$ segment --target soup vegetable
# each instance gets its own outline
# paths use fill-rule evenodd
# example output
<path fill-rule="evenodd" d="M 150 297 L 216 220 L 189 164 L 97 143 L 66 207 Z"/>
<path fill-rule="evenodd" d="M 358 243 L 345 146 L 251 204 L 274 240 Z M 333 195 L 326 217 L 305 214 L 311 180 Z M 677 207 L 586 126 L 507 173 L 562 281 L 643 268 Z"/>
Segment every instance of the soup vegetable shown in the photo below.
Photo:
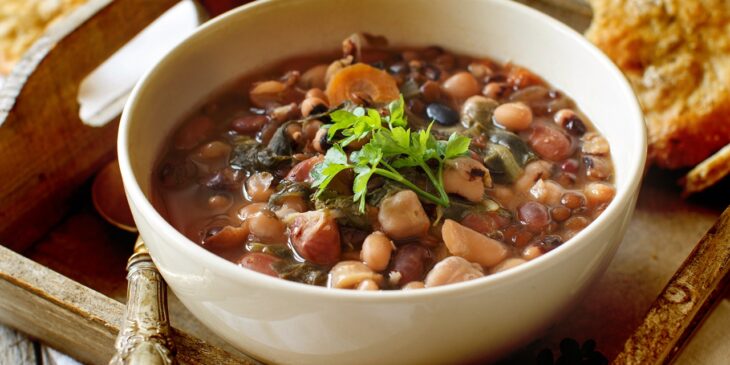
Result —
<path fill-rule="evenodd" d="M 614 197 L 613 170 L 607 143 L 570 99 L 524 67 L 449 52 L 439 47 L 417 48 L 388 48 L 384 38 L 357 33 L 343 41 L 343 55 L 312 55 L 289 60 L 261 73 L 244 78 L 209 100 L 183 121 L 171 137 L 154 173 L 155 204 L 172 225 L 203 247 L 247 269 L 288 280 L 329 287 L 363 290 L 412 289 L 438 286 L 474 279 L 506 270 L 543 255 L 577 234 L 599 215 Z"/>

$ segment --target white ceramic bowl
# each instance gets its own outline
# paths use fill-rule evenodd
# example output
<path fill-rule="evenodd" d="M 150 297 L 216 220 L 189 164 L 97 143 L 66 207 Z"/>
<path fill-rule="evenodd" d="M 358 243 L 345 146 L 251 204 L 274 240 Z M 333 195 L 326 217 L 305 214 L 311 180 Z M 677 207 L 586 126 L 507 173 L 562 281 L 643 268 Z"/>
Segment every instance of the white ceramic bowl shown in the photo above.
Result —
<path fill-rule="evenodd" d="M 628 83 L 614 65 L 576 32 L 543 14 L 509 1 L 476 0 L 446 1 L 408 0 L 291 0 L 255 2 L 207 23 L 164 58 L 139 82 L 124 110 L 118 142 L 118 153 L 126 190 L 137 226 L 165 280 L 187 308 L 213 331 L 242 350 L 258 358 L 278 363 L 321 364 L 402 364 L 447 363 L 476 358 L 493 359 L 530 340 L 559 319 L 606 268 L 622 238 L 635 204 L 645 159 L 646 139 L 642 114 Z M 342 39 L 358 30 L 384 35 L 395 45 L 441 45 L 456 52 L 488 56 L 526 66 L 572 97 L 610 142 L 616 173 L 617 196 L 597 220 L 571 240 L 546 255 L 511 270 L 477 280 L 432 289 L 411 291 L 365 292 L 327 289 L 280 280 L 241 268 L 201 248 L 171 227 L 149 202 L 151 175 L 166 138 L 180 119 L 214 91 L 237 77 L 291 56 L 338 48 Z"/>

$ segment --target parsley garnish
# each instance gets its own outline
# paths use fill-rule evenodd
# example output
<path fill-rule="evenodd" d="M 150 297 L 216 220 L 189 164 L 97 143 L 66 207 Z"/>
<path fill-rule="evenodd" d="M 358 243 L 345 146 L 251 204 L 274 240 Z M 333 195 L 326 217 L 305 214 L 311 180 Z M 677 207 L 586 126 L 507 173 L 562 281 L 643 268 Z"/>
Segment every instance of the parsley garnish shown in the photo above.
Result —
<path fill-rule="evenodd" d="M 441 206 L 449 206 L 449 199 L 443 187 L 443 169 L 445 161 L 466 154 L 472 139 L 454 133 L 445 141 L 436 139 L 431 133 L 432 123 L 426 130 L 412 131 L 408 128 L 404 110 L 403 96 L 388 105 L 389 115 L 384 117 L 375 109 L 358 107 L 351 111 L 341 109 L 331 113 L 330 117 L 333 122 L 328 133 L 328 138 L 333 141 L 338 134 L 345 138 L 338 140 L 327 152 L 323 161 L 312 170 L 313 186 L 318 188 L 315 197 L 319 197 L 338 173 L 351 168 L 355 174 L 353 186 L 353 200 L 359 203 L 359 208 L 363 213 L 365 209 L 368 182 L 373 175 L 379 175 L 399 183 L 412 190 L 425 199 Z M 421 168 L 438 194 L 436 195 L 422 189 L 404 177 L 398 170 L 399 168 Z M 371 139 L 359 150 L 355 151 L 348 157 L 343 148 L 357 140 L 369 138 Z M 438 166 L 435 173 L 430 165 L 433 161 Z"/>

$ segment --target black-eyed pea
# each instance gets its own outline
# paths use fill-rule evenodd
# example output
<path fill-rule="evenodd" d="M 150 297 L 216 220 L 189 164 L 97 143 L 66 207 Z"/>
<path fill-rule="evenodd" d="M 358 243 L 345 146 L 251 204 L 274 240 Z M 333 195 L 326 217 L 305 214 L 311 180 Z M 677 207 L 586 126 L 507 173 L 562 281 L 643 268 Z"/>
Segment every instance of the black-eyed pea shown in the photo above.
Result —
<path fill-rule="evenodd" d="M 479 202 L 483 200 L 485 187 L 488 187 L 492 185 L 491 177 L 486 167 L 480 162 L 469 157 L 458 157 L 458 158 L 447 160 L 443 174 L 443 178 L 444 190 L 448 193 L 453 193 L 461 196 L 472 202 Z"/>
<path fill-rule="evenodd" d="M 254 174 L 247 179 L 246 184 L 246 193 L 251 202 L 267 202 L 274 191 L 272 184 L 274 179 L 273 175 L 268 172 L 260 172 Z"/>
<path fill-rule="evenodd" d="M 513 131 L 522 131 L 530 127 L 533 119 L 532 110 L 526 104 L 519 102 L 510 102 L 498 106 L 494 111 L 494 119 L 496 123 L 508 130 Z"/>
<path fill-rule="evenodd" d="M 515 181 L 514 186 L 516 192 L 527 192 L 539 179 L 550 179 L 552 164 L 543 160 L 538 160 L 529 163 L 525 166 L 524 173 Z"/>
<path fill-rule="evenodd" d="M 317 97 L 307 97 L 302 101 L 301 106 L 301 112 L 302 116 L 306 117 L 312 114 L 316 114 L 323 113 L 327 111 L 329 107 L 325 99 Z"/>
<path fill-rule="evenodd" d="M 363 243 L 361 252 L 360 253 L 360 260 L 374 271 L 382 271 L 387 268 L 390 260 L 391 254 L 395 248 L 393 242 L 383 233 L 379 231 L 375 231 L 366 237 Z"/>
<path fill-rule="evenodd" d="M 362 291 L 375 291 L 379 290 L 379 286 L 378 285 L 374 280 L 370 279 L 367 279 L 360 282 L 356 289 Z"/>
<path fill-rule="evenodd" d="M 497 82 L 488 82 L 484 87 L 481 94 L 489 98 L 496 99 L 500 98 L 504 93 L 508 87 L 505 83 Z"/>
<path fill-rule="evenodd" d="M 509 269 L 513 268 L 527 262 L 525 259 L 519 258 L 508 258 L 497 265 L 492 269 L 492 273 L 496 273 L 508 270 Z"/>
<path fill-rule="evenodd" d="M 330 271 L 328 277 L 327 287 L 332 288 L 352 289 L 357 287 L 363 282 L 370 279 L 376 283 L 382 281 L 382 276 L 374 272 L 364 264 L 358 261 L 341 261 L 334 266 Z"/>
<path fill-rule="evenodd" d="M 483 270 L 480 265 L 470 262 L 463 258 L 458 256 L 450 256 L 436 264 L 427 275 L 423 285 L 428 288 L 476 279 L 484 276 Z"/>
<path fill-rule="evenodd" d="M 314 137 L 312 141 L 312 146 L 317 152 L 324 153 L 331 145 L 328 139 L 328 127 L 321 127 L 317 132 Z"/>

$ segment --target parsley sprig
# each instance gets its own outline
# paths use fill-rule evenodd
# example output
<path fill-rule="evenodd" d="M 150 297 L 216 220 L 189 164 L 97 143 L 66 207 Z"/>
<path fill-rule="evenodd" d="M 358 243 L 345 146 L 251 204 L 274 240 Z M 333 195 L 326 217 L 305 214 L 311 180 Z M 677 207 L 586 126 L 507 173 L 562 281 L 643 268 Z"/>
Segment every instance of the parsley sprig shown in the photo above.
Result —
<path fill-rule="evenodd" d="M 412 190 L 424 199 L 442 206 L 449 206 L 449 199 L 443 184 L 443 170 L 445 161 L 466 154 L 472 139 L 453 133 L 446 141 L 436 139 L 431 132 L 432 123 L 426 130 L 410 131 L 404 112 L 404 101 L 402 95 L 399 100 L 395 100 L 388 105 L 389 114 L 383 118 L 376 109 L 358 107 L 351 111 L 341 109 L 331 113 L 330 117 L 333 122 L 328 132 L 328 139 L 332 141 L 339 135 L 343 137 L 328 150 L 322 163 L 318 164 L 312 171 L 313 186 L 318 188 L 315 197 L 320 195 L 340 172 L 351 169 L 355 174 L 353 185 L 353 201 L 358 202 L 360 211 L 365 211 L 368 180 L 375 174 L 394 181 Z M 403 168 L 418 168 L 423 171 L 436 191 L 436 195 L 421 188 L 403 176 L 398 170 Z M 354 142 L 367 139 L 371 139 L 358 150 L 351 153 L 349 157 L 343 148 Z M 431 165 L 436 165 L 435 173 Z"/>

